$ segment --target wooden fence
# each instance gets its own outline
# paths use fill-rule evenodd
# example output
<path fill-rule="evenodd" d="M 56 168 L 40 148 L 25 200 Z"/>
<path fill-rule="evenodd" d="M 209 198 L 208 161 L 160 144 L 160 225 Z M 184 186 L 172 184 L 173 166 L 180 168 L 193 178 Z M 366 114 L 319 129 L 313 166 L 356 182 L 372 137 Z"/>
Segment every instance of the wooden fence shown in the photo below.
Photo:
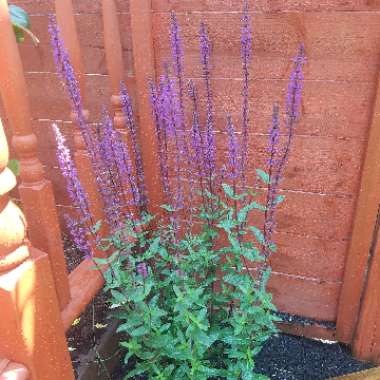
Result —
<path fill-rule="evenodd" d="M 71 274 L 67 273 L 56 205 L 51 182 L 46 178 L 43 166 L 38 157 L 38 142 L 31 126 L 31 113 L 22 64 L 9 18 L 7 0 L 0 0 L 0 43 L 2 50 L 0 57 L 0 90 L 7 119 L 13 135 L 12 144 L 21 163 L 19 190 L 23 212 L 11 201 L 8 194 L 16 184 L 15 178 L 7 167 L 8 149 L 2 125 L 0 131 L 0 356 L 25 366 L 33 380 L 49 379 L 68 380 L 74 377 L 64 334 L 103 285 L 101 273 L 91 270 L 92 260 L 84 260 Z M 377 327 L 377 321 L 380 317 L 380 291 L 377 283 L 380 276 L 380 249 L 378 245 L 380 190 L 380 86 L 378 88 L 358 198 L 351 241 L 346 264 L 337 317 L 329 320 L 336 323 L 336 329 L 319 323 L 308 325 L 282 324 L 281 328 L 287 332 L 328 339 L 336 339 L 352 345 L 357 358 L 380 362 L 380 331 Z M 146 78 L 155 76 L 155 58 L 153 46 L 151 0 L 130 0 L 131 33 L 137 103 L 144 167 L 148 181 L 147 188 L 151 203 L 157 208 L 161 200 L 155 144 Z M 123 75 L 123 60 L 117 11 L 113 0 L 102 0 L 105 52 L 113 94 L 111 100 L 113 106 L 116 127 L 122 130 L 124 123 L 119 95 L 119 83 Z M 71 0 L 56 0 L 55 4 L 58 23 L 81 86 L 82 94 L 86 104 L 89 98 L 85 91 L 85 80 L 81 52 Z M 76 115 L 72 114 L 74 133 L 74 157 L 82 181 L 90 197 L 94 215 L 99 219 L 102 215 L 102 208 L 96 192 L 90 163 L 79 130 L 75 125 Z M 26 375 L 22 365 L 19 379 Z M 295 305 L 295 310 L 305 310 Z"/>

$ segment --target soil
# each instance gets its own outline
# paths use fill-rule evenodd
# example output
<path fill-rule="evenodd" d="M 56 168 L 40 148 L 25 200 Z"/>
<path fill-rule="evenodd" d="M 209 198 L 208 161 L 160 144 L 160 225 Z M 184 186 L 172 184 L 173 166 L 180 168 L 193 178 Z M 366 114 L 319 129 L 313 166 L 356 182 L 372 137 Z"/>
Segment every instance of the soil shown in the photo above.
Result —
<path fill-rule="evenodd" d="M 337 343 L 327 343 L 320 341 L 281 334 L 270 339 L 257 357 L 257 372 L 267 375 L 270 379 L 277 380 L 325 380 L 331 377 L 343 375 L 373 367 L 372 364 L 360 362 L 352 358 L 348 347 L 342 345 Z"/>
<path fill-rule="evenodd" d="M 106 295 L 101 291 L 88 306 L 85 311 L 74 323 L 67 333 L 67 339 L 73 365 L 75 371 L 76 373 L 80 365 L 87 364 L 84 361 L 87 354 L 99 341 L 102 335 L 111 322 L 107 319 L 108 311 L 106 301 Z"/>
<path fill-rule="evenodd" d="M 73 243 L 67 235 L 63 235 L 62 238 L 67 267 L 69 273 L 70 273 L 81 263 L 84 258 L 84 254 L 76 248 L 75 244 Z"/>
<path fill-rule="evenodd" d="M 339 376 L 367 369 L 373 367 L 371 364 L 358 361 L 353 359 L 348 348 L 338 343 L 330 343 L 282 334 L 271 338 L 266 344 L 256 359 L 256 364 L 257 372 L 264 374 L 273 380 L 326 380 L 335 376 Z M 125 368 L 120 368 L 114 375 L 112 380 L 122 380 L 128 370 Z"/>

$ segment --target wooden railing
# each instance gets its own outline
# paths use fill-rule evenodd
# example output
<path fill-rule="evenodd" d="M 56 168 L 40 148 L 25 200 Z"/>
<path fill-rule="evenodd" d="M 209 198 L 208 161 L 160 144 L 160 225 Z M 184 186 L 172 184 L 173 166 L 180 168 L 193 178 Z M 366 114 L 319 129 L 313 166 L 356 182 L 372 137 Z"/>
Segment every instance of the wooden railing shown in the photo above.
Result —
<path fill-rule="evenodd" d="M 45 176 L 43 167 L 38 158 L 37 139 L 31 128 L 31 117 L 26 85 L 20 56 L 9 18 L 7 0 L 0 0 L 0 40 L 3 51 L 8 53 L 0 55 L 0 90 L 5 110 L 13 136 L 12 142 L 21 166 L 19 190 L 25 218 L 21 212 L 12 202 L 7 195 L 16 183 L 14 176 L 7 167 L 8 149 L 2 125 L 0 129 L 0 187 L 1 191 L 0 228 L 0 305 L 2 320 L 0 331 L 0 355 L 10 360 L 21 363 L 29 369 L 31 378 L 37 380 L 47 379 L 68 380 L 74 377 L 66 342 L 65 333 L 90 302 L 103 285 L 104 281 L 100 272 L 92 270 L 94 265 L 91 260 L 84 260 L 71 274 L 67 272 L 54 196 L 51 183 Z M 144 137 L 142 145 L 144 164 L 148 179 L 147 188 L 153 213 L 161 198 L 155 149 L 153 125 L 149 108 L 149 99 L 146 80 L 148 76 L 154 78 L 153 52 L 151 34 L 149 1 L 136 0 L 130 2 L 135 11 L 132 19 L 133 39 L 135 64 L 135 78 L 138 95 L 139 118 L 142 126 L 141 133 Z M 116 8 L 113 0 L 103 0 L 103 6 L 106 55 L 113 93 L 111 100 L 114 110 L 115 126 L 121 130 L 125 128 L 125 120 L 121 109 L 120 82 L 124 80 L 122 54 Z M 86 105 L 85 81 L 79 43 L 71 0 L 57 0 L 55 4 L 58 24 L 80 85 L 82 97 Z M 76 122 L 77 116 L 72 112 L 71 117 L 74 127 L 74 158 L 82 183 L 90 197 L 91 210 L 96 220 L 102 219 L 102 206 L 96 188 L 90 160 Z M 141 38 L 143 31 L 149 39 Z M 85 116 L 89 117 L 88 111 L 84 110 Z"/>
<path fill-rule="evenodd" d="M 24 215 L 9 198 L 8 193 L 16 184 L 15 178 L 7 167 L 8 149 L 1 123 L 0 126 L 0 356 L 26 366 L 33 380 L 53 379 L 58 380 L 69 380 L 74 378 L 73 372 L 65 338 L 65 333 L 103 285 L 103 276 L 97 271 L 92 270 L 93 264 L 92 260 L 84 260 L 71 274 L 67 272 L 54 196 L 51 183 L 46 177 L 37 153 L 37 139 L 32 130 L 28 97 L 21 60 L 9 18 L 7 0 L 0 0 L 0 39 L 2 50 L 0 57 L 0 90 L 6 114 L 14 137 L 12 142 L 21 164 L 20 182 L 19 187 Z M 147 79 L 155 77 L 152 36 L 150 0 L 130 0 L 130 8 L 134 65 L 134 77 L 144 168 L 147 180 L 147 189 L 152 212 L 155 212 L 162 199 L 155 145 L 154 130 L 149 102 Z M 355 317 L 360 317 L 355 335 L 351 321 L 348 333 L 344 334 L 344 323 L 338 325 L 339 332 L 344 335 L 342 341 L 353 343 L 359 358 L 379 360 L 380 350 L 380 335 L 374 327 L 380 312 L 379 300 L 376 280 L 379 276 L 380 254 L 377 247 L 370 264 L 368 281 L 361 282 L 363 304 L 360 312 L 355 308 Z M 119 130 L 124 130 L 125 119 L 122 113 L 119 92 L 120 81 L 125 79 L 117 11 L 114 0 L 102 0 L 102 7 L 106 57 L 112 92 L 111 102 L 113 106 L 115 125 Z M 82 96 L 86 105 L 85 79 L 79 42 L 71 0 L 56 0 L 57 20 L 80 84 Z M 81 180 L 89 196 L 93 214 L 97 220 L 102 218 L 102 205 L 97 192 L 91 165 L 79 128 L 75 125 L 76 115 L 72 113 L 74 136 L 74 157 Z M 298 329 L 283 326 L 289 332 L 331 338 L 335 331 Z M 344 321 L 351 318 L 343 303 L 341 317 Z M 377 135 L 371 141 L 370 156 L 379 139 Z M 349 269 L 355 265 L 350 257 Z"/>

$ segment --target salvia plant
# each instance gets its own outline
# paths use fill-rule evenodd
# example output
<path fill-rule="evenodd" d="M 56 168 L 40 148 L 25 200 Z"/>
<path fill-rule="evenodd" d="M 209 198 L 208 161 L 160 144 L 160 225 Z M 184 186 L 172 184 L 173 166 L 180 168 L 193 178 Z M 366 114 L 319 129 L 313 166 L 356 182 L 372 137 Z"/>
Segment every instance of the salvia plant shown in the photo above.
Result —
<path fill-rule="evenodd" d="M 171 13 L 170 37 L 172 58 L 164 67 L 157 81 L 150 80 L 149 84 L 164 198 L 160 215 L 149 215 L 149 202 L 144 184 L 143 157 L 138 141 L 138 127 L 133 116 L 132 102 L 125 85 L 121 83 L 121 96 L 126 123 L 125 132 L 115 129 L 110 115 L 105 110 L 100 124 L 90 125 L 85 118 L 78 84 L 54 19 L 49 23 L 57 68 L 69 94 L 81 134 L 91 160 L 98 190 L 104 205 L 104 220 L 101 225 L 92 219 L 90 204 L 63 136 L 58 127 L 54 126 L 57 143 L 58 160 L 67 184 L 68 193 L 78 213 L 66 219 L 74 242 L 103 271 L 112 315 L 120 321 L 121 345 L 126 349 L 125 362 L 130 370 L 124 378 L 144 379 L 266 379 L 264 375 L 255 373 L 255 358 L 266 340 L 277 331 L 274 323 L 278 320 L 267 284 L 270 277 L 269 256 L 277 249 L 272 237 L 276 226 L 275 212 L 284 197 L 279 191 L 300 111 L 303 80 L 304 49 L 302 45 L 293 61 L 284 112 L 280 113 L 279 104 L 274 105 L 269 137 L 266 167 L 256 169 L 253 181 L 249 172 L 251 127 L 249 89 L 252 46 L 251 19 L 245 5 L 242 20 L 241 55 L 243 76 L 240 127 L 236 129 L 234 117 L 227 113 L 224 125 L 217 128 L 211 74 L 212 64 L 211 53 L 212 47 L 206 24 L 201 23 L 199 31 L 200 57 L 203 85 L 185 80 L 183 47 L 176 15 Z M 98 250 L 104 250 L 109 258 L 96 258 L 93 253 Z"/>

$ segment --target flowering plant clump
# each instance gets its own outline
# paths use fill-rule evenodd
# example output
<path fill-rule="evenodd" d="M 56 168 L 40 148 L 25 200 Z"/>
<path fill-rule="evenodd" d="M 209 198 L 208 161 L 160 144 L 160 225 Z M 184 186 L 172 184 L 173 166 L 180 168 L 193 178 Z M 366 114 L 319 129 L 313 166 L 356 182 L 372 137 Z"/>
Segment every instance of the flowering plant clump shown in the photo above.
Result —
<path fill-rule="evenodd" d="M 57 66 L 69 93 L 81 133 L 92 163 L 98 189 L 104 204 L 104 225 L 109 236 L 99 233 L 100 223 L 94 223 L 88 198 L 58 127 L 54 126 L 58 148 L 58 158 L 71 200 L 78 211 L 78 218 L 68 218 L 68 225 L 76 245 L 100 267 L 105 266 L 104 275 L 112 313 L 121 322 L 118 331 L 124 334 L 120 345 L 126 349 L 125 362 L 132 369 L 124 378 L 175 379 L 266 379 L 255 371 L 255 358 L 264 343 L 276 330 L 275 308 L 267 284 L 271 273 L 268 257 L 277 250 L 272 238 L 275 227 L 275 211 L 284 198 L 280 193 L 280 186 L 299 114 L 303 81 L 302 67 L 305 61 L 303 45 L 299 48 L 290 78 L 285 111 L 285 122 L 281 123 L 279 106 L 275 103 L 269 136 L 267 168 L 256 169 L 253 184 L 249 179 L 249 75 L 252 41 L 248 9 L 245 5 L 242 21 L 241 55 L 243 77 L 241 130 L 237 130 L 231 115 L 227 114 L 224 128 L 217 130 L 211 78 L 211 45 L 206 24 L 200 26 L 200 58 L 204 84 L 202 97 L 196 83 L 185 81 L 180 29 L 175 14 L 171 15 L 170 37 L 173 62 L 164 65 L 164 70 L 157 82 L 150 81 L 152 112 L 155 123 L 159 162 L 164 196 L 161 215 L 149 215 L 149 202 L 144 184 L 143 156 L 138 143 L 138 127 L 134 121 L 131 100 L 125 86 L 121 85 L 121 97 L 126 121 L 127 145 L 119 130 L 114 129 L 111 117 L 105 111 L 102 123 L 94 128 L 85 120 L 78 84 L 53 18 L 50 27 Z M 94 258 L 94 248 L 107 252 L 108 258 Z M 225 141 L 225 154 L 217 149 L 218 140 Z"/>

